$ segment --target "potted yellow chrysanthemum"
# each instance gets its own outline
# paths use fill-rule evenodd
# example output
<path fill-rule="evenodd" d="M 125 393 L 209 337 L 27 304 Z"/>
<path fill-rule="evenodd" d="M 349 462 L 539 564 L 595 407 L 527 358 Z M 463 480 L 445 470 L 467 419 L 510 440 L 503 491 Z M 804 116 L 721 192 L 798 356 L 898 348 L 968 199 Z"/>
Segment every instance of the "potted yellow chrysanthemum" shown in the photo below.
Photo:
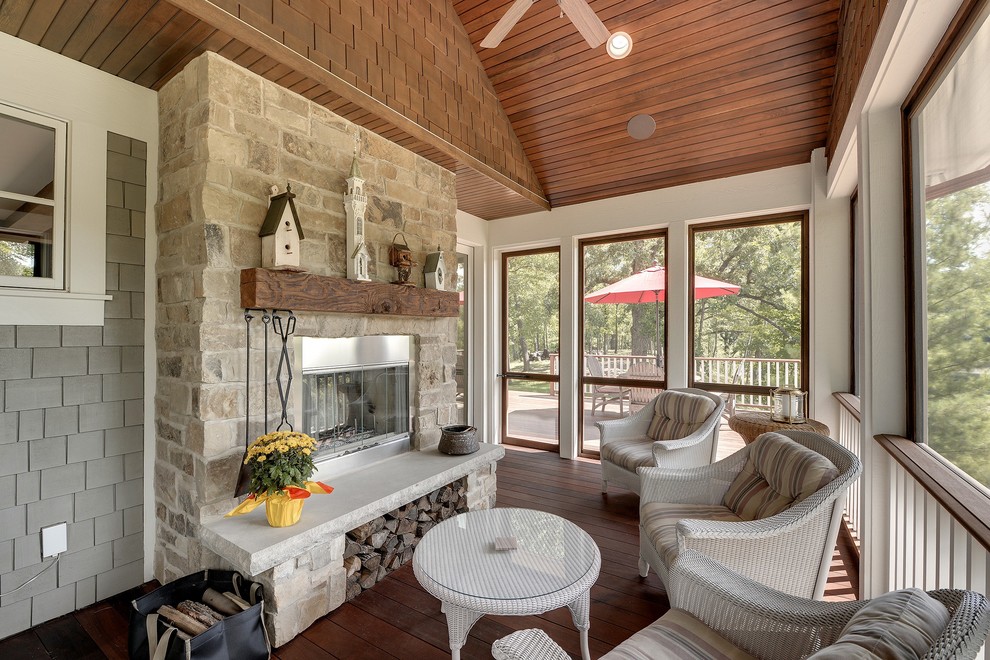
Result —
<path fill-rule="evenodd" d="M 269 525 L 276 527 L 289 526 L 299 521 L 304 500 L 312 493 L 330 493 L 333 489 L 324 483 L 307 481 L 316 469 L 311 456 L 317 441 L 303 433 L 292 431 L 276 431 L 259 437 L 248 448 L 244 462 L 250 469 L 250 495 L 247 500 L 226 515 L 230 516 L 249 512 L 264 502 Z"/>

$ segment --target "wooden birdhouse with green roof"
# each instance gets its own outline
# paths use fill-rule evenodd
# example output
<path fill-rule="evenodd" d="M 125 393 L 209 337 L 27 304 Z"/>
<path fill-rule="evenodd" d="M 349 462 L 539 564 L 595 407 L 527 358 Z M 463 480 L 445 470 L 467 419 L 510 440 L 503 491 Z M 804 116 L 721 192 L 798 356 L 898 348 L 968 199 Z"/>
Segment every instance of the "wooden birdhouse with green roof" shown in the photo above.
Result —
<path fill-rule="evenodd" d="M 294 203 L 294 195 L 291 191 L 291 187 L 287 183 L 286 192 L 277 195 L 277 187 L 273 185 L 268 211 L 259 234 L 262 240 L 262 267 L 273 269 L 298 269 L 300 264 L 300 243 L 304 236 Z"/>

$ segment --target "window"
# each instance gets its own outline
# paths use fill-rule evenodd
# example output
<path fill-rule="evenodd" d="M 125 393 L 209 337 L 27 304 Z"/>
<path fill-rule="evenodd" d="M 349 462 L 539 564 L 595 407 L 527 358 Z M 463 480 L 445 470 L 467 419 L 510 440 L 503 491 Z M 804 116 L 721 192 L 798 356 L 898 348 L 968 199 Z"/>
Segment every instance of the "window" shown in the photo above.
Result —
<path fill-rule="evenodd" d="M 695 226 L 690 231 L 691 285 L 690 307 L 694 321 L 690 337 L 693 368 L 690 372 L 692 385 L 726 394 L 729 409 L 770 410 L 770 389 L 787 386 L 807 390 L 807 273 L 806 214 L 799 213 Z"/>
<path fill-rule="evenodd" d="M 65 123 L 0 104 L 0 144 L 4 145 L 4 158 L 0 160 L 0 286 L 59 289 L 63 286 L 65 144 L 66 134 Z"/>
<path fill-rule="evenodd" d="M 905 107 L 910 161 L 910 222 L 914 287 L 912 323 L 914 414 L 912 434 L 943 458 L 985 486 L 990 485 L 990 323 L 990 125 L 986 122 L 990 103 L 990 72 L 985 64 L 990 60 L 990 4 L 984 2 L 973 8 L 936 54 L 935 63 Z"/>

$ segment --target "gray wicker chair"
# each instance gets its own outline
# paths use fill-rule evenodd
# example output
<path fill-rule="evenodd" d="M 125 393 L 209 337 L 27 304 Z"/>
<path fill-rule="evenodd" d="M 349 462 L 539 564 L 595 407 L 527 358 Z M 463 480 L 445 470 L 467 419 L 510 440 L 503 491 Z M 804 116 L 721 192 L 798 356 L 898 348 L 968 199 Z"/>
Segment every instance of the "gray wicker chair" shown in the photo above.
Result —
<path fill-rule="evenodd" d="M 762 660 L 799 660 L 835 643 L 850 618 L 870 601 L 825 602 L 794 597 L 769 588 L 730 570 L 710 558 L 693 551 L 684 551 L 675 562 L 670 572 L 670 598 L 672 607 L 685 611 L 740 649 Z M 972 659 L 977 655 L 990 629 L 990 611 L 986 597 L 975 592 L 960 590 L 935 590 L 926 593 L 945 606 L 949 613 L 949 621 L 924 656 L 924 660 Z M 569 656 L 540 629 L 528 629 L 515 632 L 496 641 L 492 648 L 492 656 L 498 660 L 568 660 Z M 602 660 L 621 660 L 633 657 L 621 646 L 603 656 Z M 630 641 L 640 635 L 640 649 L 646 631 L 640 631 Z M 664 623 L 662 618 L 648 628 L 653 628 Z"/>
<path fill-rule="evenodd" d="M 712 557 L 739 573 L 792 595 L 819 599 L 823 595 L 847 490 L 863 469 L 859 458 L 826 436 L 810 432 L 788 431 L 781 434 L 829 459 L 838 470 L 838 476 L 804 499 L 775 515 L 755 520 L 741 521 L 686 516 L 676 523 L 676 540 L 678 552 L 691 548 Z M 666 585 L 669 567 L 651 538 L 657 531 L 650 526 L 650 503 L 696 505 L 713 509 L 719 507 L 730 485 L 746 464 L 750 454 L 768 434 L 764 435 L 727 458 L 703 467 L 681 470 L 642 467 L 639 472 L 642 481 L 640 499 L 640 574 L 645 577 L 652 567 Z"/>

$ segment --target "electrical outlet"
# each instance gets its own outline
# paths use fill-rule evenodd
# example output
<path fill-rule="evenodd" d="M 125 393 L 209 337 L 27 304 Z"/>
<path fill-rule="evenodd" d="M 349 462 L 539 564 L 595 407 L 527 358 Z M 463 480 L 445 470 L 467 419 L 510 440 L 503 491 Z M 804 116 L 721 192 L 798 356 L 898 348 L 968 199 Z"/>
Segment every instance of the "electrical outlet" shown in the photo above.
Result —
<path fill-rule="evenodd" d="M 67 550 L 67 523 L 63 522 L 43 528 L 41 529 L 42 539 L 42 559 L 55 556 Z"/>

